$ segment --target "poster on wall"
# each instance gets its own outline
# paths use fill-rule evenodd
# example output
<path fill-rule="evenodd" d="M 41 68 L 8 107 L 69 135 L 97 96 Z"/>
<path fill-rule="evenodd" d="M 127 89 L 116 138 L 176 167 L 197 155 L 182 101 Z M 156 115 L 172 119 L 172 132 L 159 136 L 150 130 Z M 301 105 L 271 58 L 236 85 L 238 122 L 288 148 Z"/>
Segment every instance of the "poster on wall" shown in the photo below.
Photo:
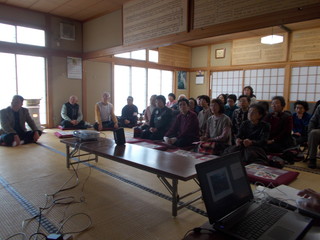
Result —
<path fill-rule="evenodd" d="M 177 74 L 177 81 L 178 81 L 177 85 L 179 90 L 186 90 L 187 88 L 187 72 L 185 71 L 178 71 Z"/>
<path fill-rule="evenodd" d="M 204 75 L 198 75 L 197 74 L 195 83 L 198 84 L 204 84 Z"/>
<path fill-rule="evenodd" d="M 70 79 L 82 79 L 82 59 L 80 58 L 71 57 L 67 57 L 67 77 Z"/>

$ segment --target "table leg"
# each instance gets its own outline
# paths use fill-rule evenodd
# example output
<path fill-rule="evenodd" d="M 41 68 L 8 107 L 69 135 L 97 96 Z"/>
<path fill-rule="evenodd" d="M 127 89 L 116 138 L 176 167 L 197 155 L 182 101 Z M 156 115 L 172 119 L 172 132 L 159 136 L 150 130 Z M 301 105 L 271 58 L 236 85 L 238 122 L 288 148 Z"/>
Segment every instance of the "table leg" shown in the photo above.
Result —
<path fill-rule="evenodd" d="M 178 208 L 179 195 L 178 194 L 178 180 L 176 179 L 172 179 L 172 216 L 175 217 L 177 216 Z"/>
<path fill-rule="evenodd" d="M 69 170 L 70 167 L 70 146 L 68 145 L 66 145 L 66 165 Z"/>

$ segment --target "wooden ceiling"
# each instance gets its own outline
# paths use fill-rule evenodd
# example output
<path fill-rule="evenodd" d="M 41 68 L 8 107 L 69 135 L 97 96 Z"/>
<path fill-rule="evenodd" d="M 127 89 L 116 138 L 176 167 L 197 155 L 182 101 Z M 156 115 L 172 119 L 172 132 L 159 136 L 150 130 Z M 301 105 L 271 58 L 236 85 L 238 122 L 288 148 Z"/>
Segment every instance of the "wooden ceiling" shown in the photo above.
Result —
<path fill-rule="evenodd" d="M 58 16 L 70 18 L 84 22 L 89 20 L 112 12 L 121 9 L 124 3 L 131 1 L 129 0 L 0 0 L 0 3 L 46 13 Z M 193 47 L 228 41 L 236 39 L 268 35 L 272 32 L 272 28 L 268 27 L 249 31 L 241 32 L 218 36 L 206 38 L 183 42 L 181 44 L 191 47 Z M 273 33 L 285 33 L 285 29 L 293 31 L 320 27 L 320 19 L 318 19 L 309 21 L 287 24 L 283 26 L 277 26 L 273 27 Z"/>
<path fill-rule="evenodd" d="M 59 16 L 73 19 L 81 21 L 86 21 L 106 14 L 122 8 L 123 4 L 131 0 L 0 0 L 0 3 L 32 10 L 51 14 Z"/>

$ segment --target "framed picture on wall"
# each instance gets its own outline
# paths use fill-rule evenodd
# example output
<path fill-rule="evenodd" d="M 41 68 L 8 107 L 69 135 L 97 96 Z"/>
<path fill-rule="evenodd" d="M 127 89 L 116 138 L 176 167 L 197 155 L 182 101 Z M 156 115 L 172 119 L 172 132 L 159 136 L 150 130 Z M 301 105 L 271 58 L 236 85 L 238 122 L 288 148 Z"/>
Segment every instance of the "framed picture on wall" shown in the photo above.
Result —
<path fill-rule="evenodd" d="M 187 72 L 185 71 L 178 71 L 177 74 L 177 87 L 179 90 L 183 90 L 187 89 Z"/>
<path fill-rule="evenodd" d="M 226 48 L 219 48 L 221 49 L 216 49 L 215 52 L 215 58 L 218 59 L 225 58 L 225 56 Z"/>

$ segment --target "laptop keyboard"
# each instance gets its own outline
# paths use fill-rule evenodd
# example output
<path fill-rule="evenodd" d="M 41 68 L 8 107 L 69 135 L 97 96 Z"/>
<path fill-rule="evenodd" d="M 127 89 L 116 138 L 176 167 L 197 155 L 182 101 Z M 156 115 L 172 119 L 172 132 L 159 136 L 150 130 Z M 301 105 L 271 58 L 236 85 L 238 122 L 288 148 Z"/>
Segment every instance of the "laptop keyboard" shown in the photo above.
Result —
<path fill-rule="evenodd" d="M 281 208 L 277 208 L 269 204 L 262 204 L 259 207 L 247 215 L 241 222 L 237 224 L 233 227 L 232 232 L 246 239 L 257 239 L 267 230 L 278 220 L 288 211 Z"/>

